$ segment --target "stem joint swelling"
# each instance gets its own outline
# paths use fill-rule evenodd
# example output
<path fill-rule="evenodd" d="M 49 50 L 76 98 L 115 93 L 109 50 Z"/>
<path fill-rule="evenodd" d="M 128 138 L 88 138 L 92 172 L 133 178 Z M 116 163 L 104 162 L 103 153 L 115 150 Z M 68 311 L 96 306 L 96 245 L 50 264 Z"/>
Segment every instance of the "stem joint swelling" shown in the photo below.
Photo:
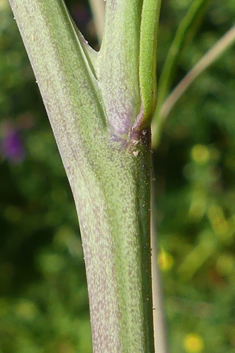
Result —
<path fill-rule="evenodd" d="M 147 149 L 150 143 L 150 128 L 144 128 L 146 129 L 138 130 L 131 129 L 133 130 L 131 130 L 129 139 L 128 148 L 135 157 L 136 157 L 139 155 L 140 149 L 140 145 L 146 146 Z"/>

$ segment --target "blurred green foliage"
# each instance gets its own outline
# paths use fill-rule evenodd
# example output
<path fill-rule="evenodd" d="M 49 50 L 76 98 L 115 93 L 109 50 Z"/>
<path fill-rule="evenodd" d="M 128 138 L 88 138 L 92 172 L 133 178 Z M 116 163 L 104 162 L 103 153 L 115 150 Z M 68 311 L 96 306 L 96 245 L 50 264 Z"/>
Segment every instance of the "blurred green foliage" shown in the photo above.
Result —
<path fill-rule="evenodd" d="M 71 193 L 41 99 L 21 40 L 6 0 L 0 0 L 0 257 L 0 353 L 62 353 L 91 353 L 91 340 L 84 263 L 76 213 Z M 230 48 L 204 75 L 200 76 L 177 104 L 166 123 L 160 146 L 153 154 L 153 169 L 156 205 L 155 215 L 159 236 L 159 265 L 162 270 L 164 297 L 170 353 L 195 352 L 231 353 L 235 351 L 235 140 L 235 81 L 234 48 Z M 218 38 L 229 29 L 235 16 L 235 4 L 233 0 L 226 1 L 212 0 L 202 24 L 193 40 L 189 43 L 180 57 L 174 81 L 175 85 Z M 158 71 L 160 71 L 175 31 L 189 4 L 189 0 L 163 1 L 160 27 Z M 86 37 L 95 46 L 94 28 L 86 2 L 76 0 L 68 2 L 76 21 Z"/>

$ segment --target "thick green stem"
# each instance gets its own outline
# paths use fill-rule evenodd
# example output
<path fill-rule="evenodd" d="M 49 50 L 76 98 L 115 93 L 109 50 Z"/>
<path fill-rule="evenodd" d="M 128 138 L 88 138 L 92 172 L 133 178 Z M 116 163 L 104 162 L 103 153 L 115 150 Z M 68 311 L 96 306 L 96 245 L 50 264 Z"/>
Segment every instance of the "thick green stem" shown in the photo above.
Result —
<path fill-rule="evenodd" d="M 77 33 L 62 1 L 58 0 L 9 0 L 32 64 L 70 183 L 73 193 L 78 213 L 86 265 L 92 328 L 93 352 L 98 353 L 154 353 L 151 287 L 150 238 L 150 134 L 148 129 L 134 132 L 124 138 L 118 138 L 111 128 L 114 116 L 107 116 L 103 104 L 103 99 L 93 63 L 97 63 L 94 52 L 91 59 L 85 44 Z M 140 100 L 130 91 L 131 99 L 134 107 L 139 106 Z M 117 121 L 121 116 L 118 111 Z M 107 79 L 105 71 L 103 79 Z M 110 103 L 106 101 L 106 108 Z"/>
<path fill-rule="evenodd" d="M 140 352 L 153 352 L 152 306 L 151 292 L 149 224 L 150 210 L 149 196 L 150 186 L 149 137 L 142 135 L 138 148 L 131 146 L 123 148 L 119 142 L 110 142 L 105 155 L 97 156 L 100 160 L 97 164 L 94 156 L 91 170 L 82 178 L 78 175 L 73 189 L 77 206 L 82 234 L 88 283 L 91 315 L 93 344 L 94 352 Z"/>

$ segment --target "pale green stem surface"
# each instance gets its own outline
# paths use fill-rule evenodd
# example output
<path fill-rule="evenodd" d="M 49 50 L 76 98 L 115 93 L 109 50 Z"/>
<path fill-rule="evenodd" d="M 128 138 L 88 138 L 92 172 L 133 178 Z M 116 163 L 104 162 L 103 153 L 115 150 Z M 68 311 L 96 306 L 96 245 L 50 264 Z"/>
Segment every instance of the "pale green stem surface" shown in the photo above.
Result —
<path fill-rule="evenodd" d="M 153 333 L 150 248 L 150 130 L 136 131 L 133 139 L 127 133 L 137 114 L 140 107 L 140 101 L 138 81 L 138 55 L 133 55 L 132 50 L 140 50 L 136 31 L 140 25 L 141 2 L 134 0 L 136 6 L 131 6 L 131 1 L 109 1 L 107 23 L 111 20 L 115 28 L 113 41 L 107 30 L 104 36 L 105 40 L 98 57 L 91 51 L 78 33 L 62 1 L 56 0 L 9 0 L 34 71 L 73 193 L 79 218 L 86 266 L 92 330 L 93 353 L 154 353 Z M 113 58 L 109 52 L 113 51 L 115 40 L 117 45 Z M 132 42 L 125 41 L 125 29 L 129 40 L 133 35 Z M 115 34 L 120 27 L 122 36 Z M 120 86 L 114 82 L 119 77 Z M 127 17 L 127 5 L 131 7 Z M 124 45 L 124 53 L 120 48 Z M 116 76 L 115 68 L 120 77 Z"/>
<path fill-rule="evenodd" d="M 129 132 L 133 125 L 140 108 L 141 102 L 139 90 L 139 39 L 141 16 L 142 0 L 109 0 L 106 4 L 104 33 L 101 48 L 98 57 L 99 64 L 97 70 L 99 85 L 103 94 L 104 108 L 106 112 L 111 133 L 118 139 L 126 140 Z"/>
<path fill-rule="evenodd" d="M 139 131 L 150 125 L 153 112 L 155 107 L 156 89 L 156 67 L 157 45 L 158 26 L 161 0 L 111 0 L 106 2 L 105 21 L 105 29 L 101 49 L 98 55 L 99 64 L 97 70 L 97 75 L 103 96 L 105 110 L 107 114 L 111 131 L 119 138 L 126 139 L 128 134 L 132 131 Z"/>

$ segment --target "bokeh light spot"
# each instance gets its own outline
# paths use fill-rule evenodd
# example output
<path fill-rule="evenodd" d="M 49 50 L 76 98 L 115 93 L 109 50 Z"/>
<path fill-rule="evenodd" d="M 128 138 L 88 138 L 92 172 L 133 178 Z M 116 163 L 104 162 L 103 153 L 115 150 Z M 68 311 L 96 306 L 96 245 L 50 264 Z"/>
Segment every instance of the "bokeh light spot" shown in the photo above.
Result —
<path fill-rule="evenodd" d="M 204 343 L 200 335 L 194 333 L 190 333 L 185 336 L 183 344 L 184 346 L 185 351 L 189 353 L 199 353 L 203 351 L 204 347 Z"/>
<path fill-rule="evenodd" d="M 209 149 L 205 146 L 200 144 L 198 144 L 193 147 L 191 152 L 191 156 L 193 160 L 194 161 L 199 164 L 203 164 L 207 163 L 210 157 L 210 153 Z"/>

